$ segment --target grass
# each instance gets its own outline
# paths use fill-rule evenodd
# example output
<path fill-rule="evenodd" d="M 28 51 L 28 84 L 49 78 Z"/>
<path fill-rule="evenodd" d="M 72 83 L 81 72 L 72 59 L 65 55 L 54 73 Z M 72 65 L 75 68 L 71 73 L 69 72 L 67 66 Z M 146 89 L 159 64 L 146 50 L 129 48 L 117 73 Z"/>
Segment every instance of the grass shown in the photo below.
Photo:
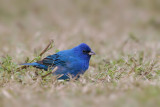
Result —
<path fill-rule="evenodd" d="M 53 106 L 76 107 L 98 106 L 121 107 L 159 107 L 160 93 L 160 52 L 160 35 L 159 27 L 160 29 L 160 2 L 157 0 L 134 0 L 130 1 L 126 0 L 89 0 L 85 1 L 71 0 L 37 0 L 33 1 L 15 0 L 10 1 L 2 0 L 0 6 L 0 107 L 7 107 L 11 106 L 22 107 L 49 107 Z M 19 70 L 20 63 L 29 62 L 34 60 L 38 60 L 56 52 L 73 47 L 83 42 L 89 44 L 93 50 L 98 54 L 91 58 L 89 70 L 76 81 L 57 81 L 54 77 L 50 75 L 44 78 L 41 77 L 49 72 L 47 72 L 30 67 Z M 53 48 L 46 52 L 41 57 L 40 53 L 46 46 L 50 40 L 54 40 Z"/>

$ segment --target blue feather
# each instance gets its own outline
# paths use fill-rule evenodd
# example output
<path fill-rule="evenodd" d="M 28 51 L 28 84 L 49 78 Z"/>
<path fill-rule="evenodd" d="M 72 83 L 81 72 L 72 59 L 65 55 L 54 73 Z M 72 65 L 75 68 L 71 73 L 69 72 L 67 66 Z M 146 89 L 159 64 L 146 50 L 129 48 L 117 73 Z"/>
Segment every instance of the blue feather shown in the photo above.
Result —
<path fill-rule="evenodd" d="M 53 75 L 57 75 L 58 79 L 70 79 L 70 77 L 75 78 L 79 78 L 80 74 L 82 74 L 88 69 L 89 65 L 89 63 L 91 56 L 95 54 L 87 44 L 83 43 L 71 49 L 61 51 L 55 54 L 47 56 L 47 57 L 40 61 L 31 63 L 25 63 L 20 65 L 25 65 L 32 66 L 37 68 L 46 70 L 47 72 L 48 68 L 50 70 L 55 68 L 55 67 L 59 68 L 53 73 Z M 62 75 L 61 76 L 61 77 L 58 76 Z"/>
<path fill-rule="evenodd" d="M 40 64 L 36 62 L 32 62 L 34 63 L 29 63 L 19 64 L 21 65 L 32 66 L 37 68 L 46 70 L 47 71 L 48 70 L 48 66 L 41 64 Z"/>

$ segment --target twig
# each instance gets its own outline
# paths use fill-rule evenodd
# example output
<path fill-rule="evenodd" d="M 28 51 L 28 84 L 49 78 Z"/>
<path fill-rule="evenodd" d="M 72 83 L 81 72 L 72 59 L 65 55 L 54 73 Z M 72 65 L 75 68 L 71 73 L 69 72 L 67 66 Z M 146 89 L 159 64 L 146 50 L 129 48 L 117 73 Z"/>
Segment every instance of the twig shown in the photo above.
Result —
<path fill-rule="evenodd" d="M 49 75 L 55 72 L 58 68 L 57 66 L 52 70 L 53 71 L 46 74 L 47 75 L 42 76 L 42 78 L 44 78 Z"/>
<path fill-rule="evenodd" d="M 52 48 L 52 45 L 54 41 L 52 39 L 50 42 L 46 47 L 40 54 L 39 56 L 41 56 L 46 52 Z"/>
<path fill-rule="evenodd" d="M 38 55 L 41 56 L 46 52 L 52 48 L 52 45 L 54 41 L 52 39 L 50 42 L 46 47 L 47 48 L 43 48 L 45 49 Z M 24 66 L 17 68 L 17 71 L 19 71 L 19 70 L 28 68 L 29 66 L 24 65 Z M 31 62 L 35 60 L 33 58 L 33 60 Z"/>

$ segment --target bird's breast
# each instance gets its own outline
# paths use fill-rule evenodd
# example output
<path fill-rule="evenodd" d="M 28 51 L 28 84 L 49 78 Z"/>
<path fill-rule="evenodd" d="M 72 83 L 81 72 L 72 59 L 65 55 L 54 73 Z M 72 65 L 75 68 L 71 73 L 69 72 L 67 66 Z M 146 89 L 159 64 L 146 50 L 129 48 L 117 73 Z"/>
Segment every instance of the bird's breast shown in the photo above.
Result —
<path fill-rule="evenodd" d="M 89 67 L 89 61 L 84 60 L 83 62 L 82 60 L 82 70 L 86 71 Z"/>

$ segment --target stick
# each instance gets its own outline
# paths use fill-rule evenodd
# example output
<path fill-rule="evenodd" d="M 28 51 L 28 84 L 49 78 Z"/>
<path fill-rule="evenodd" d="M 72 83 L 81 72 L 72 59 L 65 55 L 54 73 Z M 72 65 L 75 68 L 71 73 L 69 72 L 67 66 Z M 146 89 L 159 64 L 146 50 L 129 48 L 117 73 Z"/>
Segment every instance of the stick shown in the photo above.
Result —
<path fill-rule="evenodd" d="M 38 55 L 41 56 L 46 52 L 52 48 L 52 45 L 54 41 L 52 39 L 50 42 L 46 47 L 47 48 L 43 48 L 45 49 Z M 25 66 L 24 64 L 24 66 L 17 68 L 17 72 L 18 71 L 21 69 L 25 69 L 29 67 L 30 66 Z M 33 60 L 31 62 L 35 60 L 33 58 Z"/>
<path fill-rule="evenodd" d="M 46 47 L 40 54 L 39 56 L 41 56 L 50 49 L 52 48 L 52 45 L 54 41 L 52 39 L 50 42 Z M 49 47 L 50 47 L 50 48 L 49 49 Z"/>
<path fill-rule="evenodd" d="M 47 75 L 42 76 L 42 78 L 44 78 L 49 75 L 55 72 L 58 68 L 57 66 L 52 70 L 53 71 L 46 74 Z"/>

